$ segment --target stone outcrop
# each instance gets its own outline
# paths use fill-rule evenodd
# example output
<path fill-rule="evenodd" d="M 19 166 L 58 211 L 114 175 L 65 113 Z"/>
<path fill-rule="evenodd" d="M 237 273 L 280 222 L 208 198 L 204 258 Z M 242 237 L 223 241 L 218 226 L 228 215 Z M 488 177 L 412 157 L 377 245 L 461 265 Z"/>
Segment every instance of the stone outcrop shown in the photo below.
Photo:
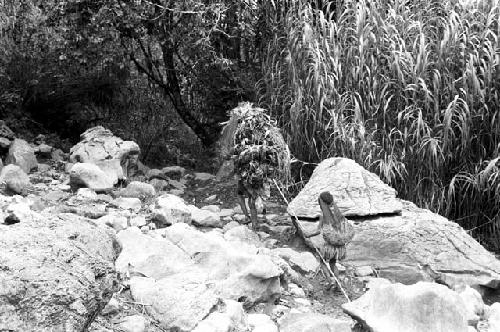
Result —
<path fill-rule="evenodd" d="M 81 141 L 70 149 L 70 163 L 90 163 L 95 164 L 102 168 L 106 173 L 113 173 L 119 179 L 121 179 L 130 172 L 129 168 L 137 165 L 137 158 L 140 153 L 140 148 L 134 141 L 125 141 L 118 137 L 114 136 L 110 130 L 106 129 L 101 126 L 97 126 L 89 129 L 81 135 Z M 128 161 L 133 159 L 133 165 Z"/>
<path fill-rule="evenodd" d="M 372 288 L 358 299 L 342 306 L 346 312 L 368 327 L 369 331 L 378 332 L 420 332 L 424 331 L 431 332 L 451 331 L 458 332 L 468 332 L 465 304 L 459 295 L 445 286 L 433 283 L 420 282 L 410 286 L 399 284 L 381 285 Z"/>
<path fill-rule="evenodd" d="M 319 195 L 322 191 L 330 191 L 333 196 L 336 203 L 342 213 L 346 216 L 368 216 L 382 214 L 388 214 L 399 213 L 402 208 L 401 202 L 397 199 L 395 190 L 382 182 L 378 176 L 366 170 L 354 161 L 346 158 L 331 158 L 323 161 L 316 167 L 310 180 L 297 196 L 291 201 L 288 207 L 288 212 L 301 218 L 317 218 L 322 214 L 317 200 Z"/>
<path fill-rule="evenodd" d="M 218 232 L 203 233 L 184 223 L 178 223 L 156 232 L 165 236 L 154 237 L 140 233 L 138 229 L 130 228 L 119 233 L 118 237 L 123 247 L 123 251 L 116 263 L 117 269 L 123 273 L 129 272 L 139 276 L 130 279 L 132 296 L 137 301 L 150 304 L 146 309 L 164 328 L 182 331 L 191 331 L 224 300 L 236 300 L 248 306 L 276 298 L 281 293 L 280 278 L 283 272 L 268 255 L 259 254 L 256 247 L 236 241 L 228 241 Z"/>
<path fill-rule="evenodd" d="M 435 280 L 452 286 L 463 283 L 469 285 L 479 285 L 491 288 L 500 288 L 500 262 L 462 229 L 459 225 L 427 210 L 418 208 L 412 203 L 404 202 L 403 214 L 394 216 L 383 216 L 360 221 L 355 226 L 355 235 L 352 241 L 347 245 L 347 256 L 344 262 L 348 265 L 356 266 L 370 266 L 376 270 L 379 276 L 406 284 L 410 284 L 425 280 Z M 306 241 L 312 247 L 321 247 L 324 241 L 322 236 L 315 236 Z M 317 223 L 309 222 L 300 222 L 304 229 L 313 229 Z"/>
<path fill-rule="evenodd" d="M 0 331 L 62 331 L 75 332 L 85 330 L 109 299 L 114 290 L 116 277 L 113 263 L 118 253 L 119 247 L 113 235 L 104 228 L 100 228 L 87 220 L 73 215 L 64 215 L 47 217 L 34 213 L 24 216 L 19 223 L 12 225 L 0 225 Z"/>
<path fill-rule="evenodd" d="M 21 139 L 15 139 L 10 146 L 8 154 L 6 158 L 6 164 L 13 164 L 19 166 L 24 172 L 28 174 L 33 170 L 37 169 L 38 165 L 34 150 L 27 142 Z"/>

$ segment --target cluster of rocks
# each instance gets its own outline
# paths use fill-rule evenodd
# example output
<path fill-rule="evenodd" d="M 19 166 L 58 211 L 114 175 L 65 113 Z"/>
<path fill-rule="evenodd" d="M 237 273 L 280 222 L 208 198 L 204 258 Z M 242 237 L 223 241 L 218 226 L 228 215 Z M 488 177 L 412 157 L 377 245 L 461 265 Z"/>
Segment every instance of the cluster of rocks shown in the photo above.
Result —
<path fill-rule="evenodd" d="M 276 238 L 295 231 L 288 216 L 272 214 L 260 217 L 262 221 L 258 233 L 249 229 L 240 208 L 222 208 L 214 194 L 194 206 L 181 197 L 191 183 L 208 183 L 215 180 L 212 174 L 188 172 L 179 165 L 151 170 L 137 162 L 140 150 L 135 142 L 123 141 L 102 127 L 89 128 L 68 155 L 46 147 L 41 136 L 32 144 L 14 138 L 4 126 L 0 126 L 0 148 L 8 144 L 0 177 L 6 195 L 0 195 L 0 331 L 83 331 L 104 332 L 117 331 L 136 332 L 165 330 L 208 332 L 261 332 L 352 331 L 356 322 L 371 331 L 469 331 L 491 332 L 500 330 L 500 303 L 485 305 L 483 297 L 500 287 L 500 262 L 457 225 L 437 215 L 396 198 L 396 192 L 351 160 L 340 158 L 329 159 L 320 164 L 307 185 L 288 207 L 288 214 L 308 219 L 298 221 L 301 229 L 315 227 L 318 214 L 317 197 L 321 191 L 330 190 L 344 215 L 358 217 L 353 222 L 357 233 L 347 249 L 348 255 L 340 269 L 344 275 L 351 271 L 357 280 L 366 285 L 367 292 L 356 300 L 343 305 L 344 315 L 329 316 L 316 312 L 312 280 L 320 270 L 320 263 L 313 253 L 284 246 Z M 321 235 L 305 241 L 313 249 L 323 245 Z"/>

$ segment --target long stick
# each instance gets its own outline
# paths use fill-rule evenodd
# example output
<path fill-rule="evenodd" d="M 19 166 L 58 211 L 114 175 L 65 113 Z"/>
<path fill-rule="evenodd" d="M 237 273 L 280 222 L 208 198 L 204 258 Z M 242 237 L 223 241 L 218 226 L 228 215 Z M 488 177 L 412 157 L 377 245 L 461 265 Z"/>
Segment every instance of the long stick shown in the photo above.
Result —
<path fill-rule="evenodd" d="M 320 259 L 323 264 L 327 269 L 331 276 L 338 285 L 348 302 L 352 302 L 333 271 L 331 269 L 329 265 L 325 260 L 318 248 L 314 247 L 315 250 Z M 300 233 L 305 234 L 303 229 L 302 228 L 302 227 L 298 221 L 299 220 L 296 214 L 292 212 L 292 222 L 295 226 L 300 232 Z M 280 194 L 288 206 L 290 204 L 289 203 L 282 191 L 278 185 L 275 179 L 273 179 L 273 181 Z"/>

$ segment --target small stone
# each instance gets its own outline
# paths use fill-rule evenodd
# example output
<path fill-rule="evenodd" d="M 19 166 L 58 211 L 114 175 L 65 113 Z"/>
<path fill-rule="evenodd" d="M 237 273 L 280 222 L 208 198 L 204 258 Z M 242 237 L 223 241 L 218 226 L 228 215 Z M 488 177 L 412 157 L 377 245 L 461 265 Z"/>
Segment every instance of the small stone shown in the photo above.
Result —
<path fill-rule="evenodd" d="M 248 314 L 248 323 L 252 330 L 252 332 L 278 332 L 278 328 L 268 315 L 262 314 Z"/>
<path fill-rule="evenodd" d="M 228 216 L 230 216 L 234 215 L 234 210 L 232 209 L 221 209 L 218 213 L 221 218 Z"/>
<path fill-rule="evenodd" d="M 369 266 L 359 266 L 355 268 L 355 272 L 354 272 L 357 277 L 364 277 L 368 276 L 373 275 L 373 271 L 371 267 Z"/>
<path fill-rule="evenodd" d="M 236 222 L 241 223 L 246 223 L 244 222 L 248 220 L 246 220 L 246 216 L 242 214 L 234 214 L 232 217 Z"/>
<path fill-rule="evenodd" d="M 311 302 L 307 299 L 303 298 L 295 298 L 295 302 L 300 305 L 305 306 L 311 306 Z"/>
<path fill-rule="evenodd" d="M 79 188 L 76 195 L 77 198 L 80 199 L 96 200 L 98 196 L 92 189 L 88 188 Z"/>
<path fill-rule="evenodd" d="M 116 182 L 111 178 L 97 166 L 93 164 L 87 163 L 77 163 L 71 168 L 70 175 L 70 185 L 77 187 L 85 187 L 90 188 L 96 191 L 104 191 L 112 189 Z"/>
<path fill-rule="evenodd" d="M 146 330 L 146 320 L 143 316 L 139 315 L 134 315 L 132 316 L 128 316 L 124 318 L 118 323 L 118 327 L 124 332 L 145 332 Z"/>
<path fill-rule="evenodd" d="M 118 232 L 127 228 L 128 226 L 128 221 L 126 217 L 124 216 L 110 214 L 99 218 L 96 221 L 99 223 L 104 224 L 108 226 L 113 228 L 116 232 Z"/>
<path fill-rule="evenodd" d="M 136 212 L 140 210 L 142 206 L 142 202 L 139 198 L 125 197 L 119 197 L 113 201 L 113 204 L 123 209 L 128 210 L 136 211 Z"/>
<path fill-rule="evenodd" d="M 156 192 L 158 192 L 166 190 L 170 187 L 169 182 L 163 179 L 154 178 L 150 180 L 149 179 L 149 184 L 153 186 Z"/>
<path fill-rule="evenodd" d="M 4 137 L 0 137 L 0 148 L 5 150 L 9 148 L 11 144 L 11 141 L 8 139 Z"/>
<path fill-rule="evenodd" d="M 114 314 L 119 312 L 120 308 L 119 302 L 114 298 L 111 298 L 104 308 L 101 313 L 103 315 L 109 315 Z"/>
<path fill-rule="evenodd" d="M 220 212 L 221 210 L 219 206 L 217 205 L 206 205 L 208 206 L 204 206 L 200 209 L 210 211 L 216 213 Z"/>
<path fill-rule="evenodd" d="M 234 221 L 232 221 L 230 222 L 223 227 L 223 232 L 226 232 L 233 228 L 240 226 L 240 224 Z"/>
<path fill-rule="evenodd" d="M 215 202 L 217 199 L 217 195 L 213 194 L 215 195 L 212 195 L 204 199 L 204 202 L 209 203 Z"/>
<path fill-rule="evenodd" d="M 147 222 L 145 216 L 141 215 L 136 215 L 130 219 L 130 224 L 132 227 L 136 227 L 141 228 L 147 224 Z"/>
<path fill-rule="evenodd" d="M 51 166 L 46 164 L 41 163 L 43 164 L 38 164 L 38 172 L 43 173 L 49 172 L 51 170 Z"/>
<path fill-rule="evenodd" d="M 8 154 L 6 160 L 6 164 L 11 164 L 18 165 L 27 175 L 33 170 L 37 170 L 38 164 L 35 155 L 34 150 L 27 142 L 21 139 L 15 139 L 10 146 Z"/>
<path fill-rule="evenodd" d="M 7 191 L 11 193 L 18 194 L 26 194 L 27 189 L 30 185 L 30 181 L 28 176 L 19 166 L 15 165 L 8 165 L 3 167 L 0 173 L 0 182 L 4 182 L 6 186 Z"/>
<path fill-rule="evenodd" d="M 495 332 L 500 331 L 500 303 L 496 302 L 491 305 L 486 313 L 485 317 L 487 320 L 489 327 L 490 328 L 486 331 L 489 332 Z"/>
<path fill-rule="evenodd" d="M 290 283 L 288 286 L 289 290 L 291 294 L 297 297 L 301 297 L 302 298 L 306 297 L 305 291 L 297 285 L 296 284 Z"/>
<path fill-rule="evenodd" d="M 169 193 L 176 196 L 180 196 L 184 195 L 184 190 L 180 189 L 173 189 L 169 191 Z"/>
<path fill-rule="evenodd" d="M 179 166 L 168 166 L 170 167 L 165 167 L 161 170 L 163 174 L 167 177 L 171 179 L 177 179 L 177 180 L 183 177 L 185 172 L 185 170 L 183 167 Z"/>
<path fill-rule="evenodd" d="M 467 319 L 469 325 L 476 325 L 483 314 L 485 305 L 481 296 L 478 291 L 466 285 L 460 285 L 454 289 L 460 296 L 463 300 L 465 304 L 467 311 Z"/>
<path fill-rule="evenodd" d="M 130 197 L 142 199 L 151 198 L 155 196 L 156 195 L 156 191 L 153 185 L 150 184 L 137 181 L 132 181 L 126 188 L 121 190 L 119 194 L 120 196 L 125 197 Z"/>
<path fill-rule="evenodd" d="M 206 181 L 211 180 L 215 178 L 215 175 L 208 173 L 194 173 L 195 178 L 194 179 L 194 180 L 201 181 Z"/>
<path fill-rule="evenodd" d="M 190 205 L 188 207 L 190 210 L 193 224 L 198 226 L 209 227 L 223 227 L 223 222 L 219 216 L 219 215 L 206 209 L 198 209 L 196 206 Z"/>

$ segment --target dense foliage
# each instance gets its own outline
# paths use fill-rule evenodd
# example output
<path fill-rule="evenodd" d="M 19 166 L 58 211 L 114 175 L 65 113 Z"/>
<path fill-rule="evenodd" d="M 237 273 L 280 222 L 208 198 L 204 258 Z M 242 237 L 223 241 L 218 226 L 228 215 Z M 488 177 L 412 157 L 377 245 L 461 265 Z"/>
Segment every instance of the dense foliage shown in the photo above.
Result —
<path fill-rule="evenodd" d="M 327 10 L 315 11 L 306 3 L 291 2 L 285 18 L 274 23 L 281 27 L 270 44 L 261 85 L 261 103 L 277 116 L 286 130 L 292 152 L 302 160 L 317 161 L 330 156 L 345 156 L 353 159 L 375 172 L 399 191 L 400 196 L 459 221 L 464 227 L 496 249 L 500 249 L 500 172 L 498 167 L 500 143 L 500 9 L 498 1 L 478 1 L 462 3 L 455 1 L 360 1 L 346 1 L 332 13 Z"/>
<path fill-rule="evenodd" d="M 198 0 L 108 0 L 0 0 L 0 110 L 2 117 L 25 118 L 73 139 L 89 125 L 104 124 L 124 137 L 139 141 L 149 161 L 160 162 L 163 155 L 180 154 L 174 145 L 186 146 L 193 136 L 186 137 L 187 126 L 207 147 L 214 142 L 228 111 L 240 101 L 254 101 L 270 111 L 282 128 L 293 155 L 304 162 L 317 162 L 329 156 L 348 156 L 376 173 L 398 190 L 400 196 L 456 220 L 491 249 L 500 250 L 500 172 L 499 168 L 500 132 L 500 0 L 334 0 L 330 1 Z"/>

